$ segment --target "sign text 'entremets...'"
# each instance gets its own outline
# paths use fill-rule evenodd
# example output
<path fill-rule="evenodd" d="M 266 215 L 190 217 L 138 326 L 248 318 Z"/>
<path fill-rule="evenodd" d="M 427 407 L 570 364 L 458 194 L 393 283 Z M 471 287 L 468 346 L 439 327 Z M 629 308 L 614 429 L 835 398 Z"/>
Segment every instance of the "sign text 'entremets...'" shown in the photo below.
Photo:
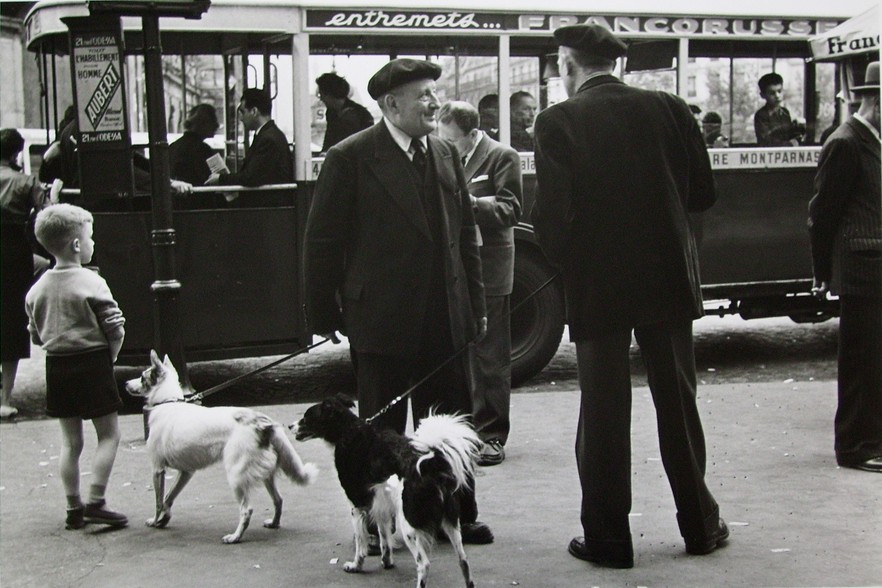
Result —
<path fill-rule="evenodd" d="M 383 10 L 378 9 L 356 10 L 306 10 L 306 31 L 346 30 L 411 30 L 449 32 L 485 32 L 489 31 L 548 34 L 558 27 L 582 23 L 603 26 L 616 33 L 631 36 L 676 36 L 729 37 L 802 38 L 824 33 L 835 27 L 840 21 L 792 18 L 763 19 L 708 16 L 662 16 L 537 14 L 482 12 Z"/>

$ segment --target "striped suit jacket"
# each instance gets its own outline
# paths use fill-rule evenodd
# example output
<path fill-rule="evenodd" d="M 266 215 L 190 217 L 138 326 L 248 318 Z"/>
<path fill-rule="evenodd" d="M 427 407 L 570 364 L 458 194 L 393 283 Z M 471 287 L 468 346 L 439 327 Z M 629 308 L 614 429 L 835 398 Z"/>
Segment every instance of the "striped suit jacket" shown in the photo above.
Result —
<path fill-rule="evenodd" d="M 880 185 L 880 142 L 864 124 L 852 117 L 832 134 L 823 147 L 814 184 L 815 193 L 809 204 L 809 226 L 815 279 L 829 282 L 833 294 L 867 297 L 882 297 L 882 189 Z"/>

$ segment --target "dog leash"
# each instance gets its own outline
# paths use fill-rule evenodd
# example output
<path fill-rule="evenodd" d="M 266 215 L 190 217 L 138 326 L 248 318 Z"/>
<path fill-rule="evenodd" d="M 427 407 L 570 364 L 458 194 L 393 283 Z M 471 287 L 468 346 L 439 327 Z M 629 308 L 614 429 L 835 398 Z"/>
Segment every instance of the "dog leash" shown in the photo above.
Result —
<path fill-rule="evenodd" d="M 293 358 L 294 357 L 309 351 L 329 341 L 330 340 L 326 338 L 318 342 L 302 348 L 280 359 L 274 361 L 268 364 L 210 388 L 206 391 L 200 392 L 186 398 L 184 402 L 191 403 L 196 403 L 200 402 L 205 398 L 213 394 L 229 387 L 241 380 L 252 376 L 267 370 Z"/>
<path fill-rule="evenodd" d="M 475 340 L 468 342 L 450 356 L 425 376 L 401 394 L 397 396 L 385 406 L 372 416 L 364 420 L 369 423 L 386 413 L 393 407 L 406 398 L 417 388 L 427 381 L 449 363 L 464 352 Z M 517 304 L 516 306 L 509 311 L 508 316 L 512 316 L 516 310 L 543 290 L 561 275 L 559 271 L 550 278 Z"/>

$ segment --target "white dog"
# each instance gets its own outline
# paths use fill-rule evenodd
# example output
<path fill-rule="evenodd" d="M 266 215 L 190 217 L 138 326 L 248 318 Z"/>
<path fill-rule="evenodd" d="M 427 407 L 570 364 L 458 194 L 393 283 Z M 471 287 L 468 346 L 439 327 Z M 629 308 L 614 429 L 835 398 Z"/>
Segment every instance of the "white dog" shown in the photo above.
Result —
<path fill-rule="evenodd" d="M 271 496 L 275 508 L 274 517 L 263 522 L 266 528 L 279 528 L 283 500 L 275 486 L 275 477 L 279 469 L 293 481 L 301 485 L 310 484 L 319 472 L 313 463 L 303 463 L 281 425 L 262 414 L 248 408 L 230 407 L 209 408 L 186 403 L 176 370 L 167 355 L 162 362 L 155 351 L 151 351 L 151 364 L 140 377 L 126 382 L 126 391 L 133 395 L 145 397 L 149 411 L 147 448 L 152 462 L 156 503 L 156 515 L 145 523 L 150 527 L 164 528 L 171 519 L 171 508 L 175 500 L 196 471 L 207 467 L 223 459 L 228 481 L 240 505 L 238 526 L 234 532 L 223 537 L 223 543 L 238 543 L 248 525 L 253 511 L 249 503 L 249 493 L 252 487 L 262 482 Z M 179 473 L 174 485 L 164 497 L 165 468 L 177 469 Z"/>

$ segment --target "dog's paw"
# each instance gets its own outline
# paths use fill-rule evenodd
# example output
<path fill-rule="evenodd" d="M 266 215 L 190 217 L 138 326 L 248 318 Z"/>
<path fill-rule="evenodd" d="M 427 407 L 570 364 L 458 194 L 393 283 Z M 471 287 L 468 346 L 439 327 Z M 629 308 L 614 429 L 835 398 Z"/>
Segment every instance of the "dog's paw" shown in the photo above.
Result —
<path fill-rule="evenodd" d="M 382 567 L 385 569 L 391 569 L 395 567 L 393 559 L 390 552 L 389 556 L 385 555 L 382 558 Z"/>
<path fill-rule="evenodd" d="M 277 521 L 273 519 L 266 519 L 263 524 L 263 527 L 270 529 L 276 529 L 280 528 L 280 523 Z"/>
<path fill-rule="evenodd" d="M 360 573 L 362 570 L 362 566 L 356 562 L 346 562 L 343 567 L 344 571 L 348 573 Z"/>
<path fill-rule="evenodd" d="M 171 517 L 170 513 L 162 513 L 160 517 L 147 519 L 146 526 L 154 528 L 165 528 L 170 521 Z"/>
<path fill-rule="evenodd" d="M 225 535 L 222 539 L 223 544 L 234 544 L 239 543 L 241 539 L 241 535 L 237 535 L 235 532 L 231 534 Z"/>

